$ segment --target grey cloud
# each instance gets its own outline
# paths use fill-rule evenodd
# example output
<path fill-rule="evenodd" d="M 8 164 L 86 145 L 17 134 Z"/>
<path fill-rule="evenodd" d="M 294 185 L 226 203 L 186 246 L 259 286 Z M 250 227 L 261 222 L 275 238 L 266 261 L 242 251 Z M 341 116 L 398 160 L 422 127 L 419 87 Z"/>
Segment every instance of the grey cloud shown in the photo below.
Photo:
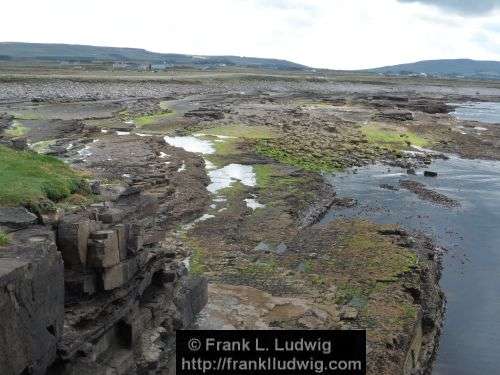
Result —
<path fill-rule="evenodd" d="M 484 15 L 492 11 L 496 8 L 500 8 L 500 0 L 397 0 L 403 3 L 412 3 L 417 2 L 419 3 L 431 5 L 466 16 L 473 16 Z"/>

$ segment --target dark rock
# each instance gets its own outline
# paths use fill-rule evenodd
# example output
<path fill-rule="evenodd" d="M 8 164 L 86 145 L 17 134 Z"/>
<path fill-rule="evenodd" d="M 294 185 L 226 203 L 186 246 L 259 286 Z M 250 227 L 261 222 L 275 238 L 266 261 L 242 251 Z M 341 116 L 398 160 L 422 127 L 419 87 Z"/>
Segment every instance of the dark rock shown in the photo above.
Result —
<path fill-rule="evenodd" d="M 180 312 L 182 323 L 186 326 L 194 320 L 196 314 L 199 313 L 208 301 L 207 279 L 200 277 L 187 277 L 182 279 L 180 288 L 178 288 L 174 297 L 174 302 Z"/>
<path fill-rule="evenodd" d="M 101 194 L 101 182 L 98 180 L 93 180 L 89 182 L 89 186 L 90 190 L 92 193 L 97 195 Z"/>
<path fill-rule="evenodd" d="M 36 223 L 38 219 L 37 216 L 30 212 L 24 207 L 0 207 L 0 225 L 6 226 L 15 229 L 26 228 Z"/>
<path fill-rule="evenodd" d="M 80 269 L 86 266 L 87 258 L 87 249 L 90 230 L 90 221 L 88 218 L 77 216 L 68 216 L 59 223 L 57 233 L 57 242 L 59 250 L 62 254 L 66 268 Z"/>
<path fill-rule="evenodd" d="M 438 173 L 433 171 L 426 170 L 425 172 L 424 170 L 424 176 L 429 177 L 437 177 L 438 175 Z"/>
<path fill-rule="evenodd" d="M 26 242 L 3 250 L 0 254 L 0 315 L 2 319 L 0 326 L 0 374 L 31 374 L 40 375 L 45 374 L 48 366 L 56 359 L 57 345 L 62 335 L 63 329 L 64 307 L 64 293 L 63 264 L 60 253 L 56 249 L 53 238 L 49 235 L 27 238 Z M 16 232 L 16 238 L 22 237 L 24 231 Z"/>
<path fill-rule="evenodd" d="M 12 147 L 17 150 L 21 150 L 22 151 L 27 149 L 28 147 L 27 137 L 18 137 L 18 138 L 14 138 L 11 140 L 12 144 Z"/>
<path fill-rule="evenodd" d="M 412 112 L 399 110 L 388 110 L 386 111 L 382 111 L 378 113 L 373 116 L 374 119 L 384 120 L 403 121 L 409 121 L 414 119 Z"/>
<path fill-rule="evenodd" d="M 388 184 L 380 184 L 379 187 L 385 189 L 394 191 L 398 191 L 399 189 L 396 187 L 392 185 Z"/>

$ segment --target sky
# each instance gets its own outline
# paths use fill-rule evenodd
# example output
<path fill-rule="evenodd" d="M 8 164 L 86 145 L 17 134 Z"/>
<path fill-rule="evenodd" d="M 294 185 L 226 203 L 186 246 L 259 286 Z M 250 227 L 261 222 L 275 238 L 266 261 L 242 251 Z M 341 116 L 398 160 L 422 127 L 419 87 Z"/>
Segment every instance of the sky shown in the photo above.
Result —
<path fill-rule="evenodd" d="M 44 42 L 144 48 L 156 52 L 202 55 L 234 55 L 286 59 L 316 68 L 351 69 L 369 68 L 428 59 L 455 58 L 470 58 L 484 60 L 500 60 L 500 0 L 261 0 L 10 0 L 2 0 L 2 21 L 0 25 L 0 41 Z"/>

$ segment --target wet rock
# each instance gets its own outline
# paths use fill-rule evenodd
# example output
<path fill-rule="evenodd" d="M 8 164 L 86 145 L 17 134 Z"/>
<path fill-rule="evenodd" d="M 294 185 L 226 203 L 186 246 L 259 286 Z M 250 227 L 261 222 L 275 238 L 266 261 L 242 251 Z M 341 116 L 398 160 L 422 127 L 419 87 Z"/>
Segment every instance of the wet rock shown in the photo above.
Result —
<path fill-rule="evenodd" d="M 392 185 L 388 184 L 380 184 L 379 186 L 380 188 L 394 191 L 398 191 L 399 189 L 396 187 Z"/>
<path fill-rule="evenodd" d="M 429 177 L 437 177 L 438 175 L 438 173 L 433 171 L 425 170 L 424 172 L 424 176 Z"/>
<path fill-rule="evenodd" d="M 439 204 L 448 207 L 459 207 L 461 203 L 440 193 L 429 189 L 423 184 L 419 182 L 410 180 L 400 180 L 400 186 L 410 191 L 415 194 L 420 198 L 424 200 Z"/>
<path fill-rule="evenodd" d="M 37 216 L 30 212 L 24 207 L 0 207 L 0 225 L 6 226 L 15 229 L 25 228 L 31 226 L 37 222 Z"/>

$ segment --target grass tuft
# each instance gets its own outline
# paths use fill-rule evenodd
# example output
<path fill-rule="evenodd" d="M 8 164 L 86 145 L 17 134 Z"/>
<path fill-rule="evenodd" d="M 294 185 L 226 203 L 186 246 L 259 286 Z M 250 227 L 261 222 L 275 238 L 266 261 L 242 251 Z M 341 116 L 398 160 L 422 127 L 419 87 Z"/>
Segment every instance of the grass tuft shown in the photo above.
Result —
<path fill-rule="evenodd" d="M 19 137 L 24 135 L 28 132 L 28 128 L 24 126 L 20 121 L 14 120 L 12 124 L 5 132 L 8 135 L 14 137 Z"/>
<path fill-rule="evenodd" d="M 423 147 L 429 144 L 428 140 L 414 133 L 400 129 L 396 129 L 391 127 L 387 127 L 377 124 L 371 124 L 363 127 L 361 130 L 366 137 L 368 142 L 388 146 L 394 149 L 402 149 L 407 148 L 407 142 L 416 146 Z"/>
<path fill-rule="evenodd" d="M 0 247 L 3 246 L 5 246 L 9 244 L 9 240 L 7 234 L 5 232 L 1 231 L 0 232 Z"/>
<path fill-rule="evenodd" d="M 37 204 L 39 201 L 49 199 L 53 201 L 58 201 L 76 192 L 85 191 L 86 187 L 83 177 L 60 160 L 51 156 L 41 155 L 31 151 L 19 151 L 13 150 L 4 146 L 0 146 L 0 204 L 6 205 L 33 204 Z"/>
<path fill-rule="evenodd" d="M 173 110 L 165 110 L 163 111 L 158 113 L 136 117 L 133 119 L 134 123 L 135 124 L 139 127 L 144 127 L 161 122 L 163 120 L 171 116 L 175 113 Z"/>

